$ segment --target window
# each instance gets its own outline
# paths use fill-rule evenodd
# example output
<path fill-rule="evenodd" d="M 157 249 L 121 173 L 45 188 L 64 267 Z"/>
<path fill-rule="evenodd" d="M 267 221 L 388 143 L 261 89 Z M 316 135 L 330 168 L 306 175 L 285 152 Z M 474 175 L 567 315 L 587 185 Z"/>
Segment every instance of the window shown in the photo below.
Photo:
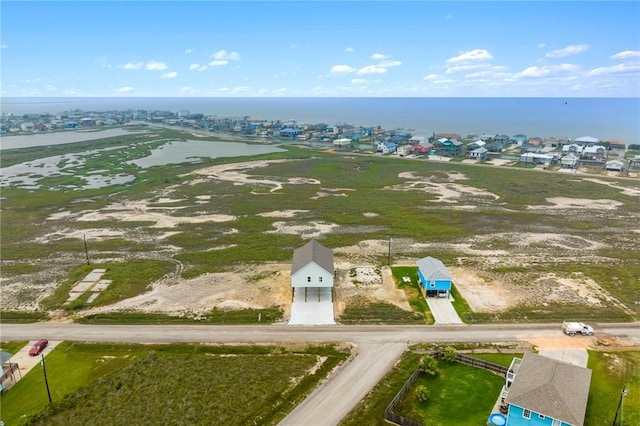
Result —
<path fill-rule="evenodd" d="M 541 414 L 538 415 L 539 419 L 545 419 L 545 415 Z"/>
<path fill-rule="evenodd" d="M 323 278 L 324 277 L 319 277 L 319 282 L 322 282 Z"/>
<path fill-rule="evenodd" d="M 527 409 L 524 409 L 523 412 L 522 417 L 528 419 L 530 419 L 531 415 L 531 411 Z"/>
<path fill-rule="evenodd" d="M 311 277 L 307 277 L 307 282 L 311 282 Z"/>
<path fill-rule="evenodd" d="M 430 283 L 430 287 L 434 288 L 435 286 L 435 281 L 432 280 Z"/>

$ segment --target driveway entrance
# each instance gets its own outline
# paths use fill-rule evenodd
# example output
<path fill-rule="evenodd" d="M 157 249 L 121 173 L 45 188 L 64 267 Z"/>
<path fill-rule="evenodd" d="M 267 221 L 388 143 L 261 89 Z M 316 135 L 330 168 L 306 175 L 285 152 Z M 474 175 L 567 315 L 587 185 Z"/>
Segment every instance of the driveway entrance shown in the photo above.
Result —
<path fill-rule="evenodd" d="M 328 287 L 299 287 L 294 289 L 294 298 L 291 310 L 291 317 L 288 324 L 293 325 L 324 325 L 335 324 L 332 297 L 332 288 Z"/>

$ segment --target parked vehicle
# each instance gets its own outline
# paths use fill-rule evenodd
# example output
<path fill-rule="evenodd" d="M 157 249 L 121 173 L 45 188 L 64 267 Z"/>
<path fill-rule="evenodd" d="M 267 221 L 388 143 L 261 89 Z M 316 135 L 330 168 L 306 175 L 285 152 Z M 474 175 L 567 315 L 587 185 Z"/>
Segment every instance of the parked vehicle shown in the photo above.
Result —
<path fill-rule="evenodd" d="M 36 356 L 40 354 L 48 345 L 48 340 L 46 339 L 41 339 L 34 344 L 29 351 L 29 355 L 32 356 Z"/>
<path fill-rule="evenodd" d="M 562 327 L 563 332 L 568 335 L 572 336 L 578 333 L 584 335 L 591 336 L 594 334 L 593 329 L 590 325 L 580 322 L 568 322 L 564 321 Z"/>

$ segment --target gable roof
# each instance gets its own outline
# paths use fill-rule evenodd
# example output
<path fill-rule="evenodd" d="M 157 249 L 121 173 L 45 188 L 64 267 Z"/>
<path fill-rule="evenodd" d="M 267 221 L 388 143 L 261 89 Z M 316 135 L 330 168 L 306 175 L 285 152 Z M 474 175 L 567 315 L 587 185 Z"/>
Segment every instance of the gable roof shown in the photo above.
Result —
<path fill-rule="evenodd" d="M 420 259 L 416 262 L 419 269 L 425 279 L 430 280 L 447 280 L 452 281 L 452 278 L 449 272 L 441 261 L 432 257 L 427 257 Z"/>
<path fill-rule="evenodd" d="M 530 352 L 526 352 L 506 398 L 505 402 L 536 412 L 573 425 L 583 425 L 587 403 L 591 377 L 591 370 L 535 354 Z"/>
<path fill-rule="evenodd" d="M 330 273 L 334 275 L 334 267 L 332 250 L 323 246 L 315 240 L 312 240 L 298 249 L 294 250 L 291 274 L 293 274 L 311 262 L 315 263 Z"/>

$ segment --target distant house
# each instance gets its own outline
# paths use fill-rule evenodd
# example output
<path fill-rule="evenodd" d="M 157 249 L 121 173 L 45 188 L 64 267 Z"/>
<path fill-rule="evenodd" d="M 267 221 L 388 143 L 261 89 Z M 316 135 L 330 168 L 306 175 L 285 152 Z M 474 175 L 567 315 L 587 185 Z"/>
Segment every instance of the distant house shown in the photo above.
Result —
<path fill-rule="evenodd" d="M 467 146 L 467 150 L 470 151 L 483 147 L 484 147 L 488 144 L 485 141 L 481 140 L 477 140 L 477 141 L 469 143 Z"/>
<path fill-rule="evenodd" d="M 549 154 L 545 154 L 530 152 L 528 152 L 520 155 L 520 162 L 527 164 L 534 164 L 538 165 L 541 164 L 547 166 L 555 163 L 557 159 L 555 155 Z"/>
<path fill-rule="evenodd" d="M 424 136 L 419 136 L 413 135 L 408 141 L 409 144 L 418 144 L 429 143 L 429 141 L 428 137 Z"/>
<path fill-rule="evenodd" d="M 504 146 L 502 142 L 499 142 L 494 140 L 494 142 L 491 142 L 486 145 L 487 150 L 490 152 L 502 152 Z"/>
<path fill-rule="evenodd" d="M 339 149 L 343 148 L 347 148 L 351 147 L 353 142 L 350 138 L 340 138 L 333 141 L 333 146 Z"/>
<path fill-rule="evenodd" d="M 434 140 L 435 139 L 451 139 L 460 140 L 461 138 L 461 136 L 459 134 L 455 133 L 437 133 L 433 135 Z"/>
<path fill-rule="evenodd" d="M 607 150 L 605 146 L 599 145 L 593 145 L 589 146 L 586 146 L 582 152 L 582 157 L 586 159 L 596 160 L 600 161 L 604 161 L 607 156 Z"/>
<path fill-rule="evenodd" d="M 621 160 L 614 159 L 614 160 L 607 161 L 605 164 L 605 170 L 610 171 L 614 171 L 621 172 L 625 170 L 625 163 Z"/>
<path fill-rule="evenodd" d="M 399 145 L 393 142 L 385 141 L 377 144 L 377 152 L 380 152 L 384 154 L 391 154 L 396 152 L 398 146 Z"/>
<path fill-rule="evenodd" d="M 530 143 L 531 140 L 530 140 L 521 145 L 521 153 L 539 153 L 541 152 L 543 147 L 541 142 L 539 143 Z"/>
<path fill-rule="evenodd" d="M 481 147 L 476 149 L 469 152 L 469 158 L 471 159 L 475 159 L 480 161 L 482 160 L 486 160 L 488 152 L 487 148 Z"/>
<path fill-rule="evenodd" d="M 301 131 L 303 130 L 290 127 L 285 127 L 287 128 L 280 129 L 277 133 L 277 137 L 285 139 L 296 139 L 297 136 L 303 132 Z"/>
<path fill-rule="evenodd" d="M 553 359 L 530 352 L 526 352 L 522 359 L 515 358 L 508 371 L 502 395 L 504 402 L 508 407 L 506 425 L 511 426 L 538 425 L 565 426 L 582 426 L 584 422 L 592 373 L 589 369 Z"/>
<path fill-rule="evenodd" d="M 499 136 L 495 136 L 493 139 L 494 142 L 498 142 L 504 145 L 505 144 L 509 142 L 510 138 L 508 135 L 497 135 Z"/>
<path fill-rule="evenodd" d="M 429 143 L 428 141 L 424 141 L 424 142 L 413 144 L 411 146 L 411 153 L 414 155 L 425 155 L 429 153 L 434 148 L 433 144 Z"/>
<path fill-rule="evenodd" d="M 624 151 L 626 148 L 626 143 L 623 141 L 615 139 L 609 139 L 604 142 L 608 143 L 611 150 L 620 150 Z"/>
<path fill-rule="evenodd" d="M 561 163 L 561 167 L 564 168 L 574 169 L 576 168 L 579 161 L 579 157 L 574 153 L 572 152 L 562 157 L 560 161 Z"/>
<path fill-rule="evenodd" d="M 563 145 L 562 148 L 562 152 L 563 154 L 574 153 L 578 155 L 581 155 L 582 151 L 583 151 L 584 147 L 578 144 L 573 143 L 571 144 Z"/>
<path fill-rule="evenodd" d="M 334 284 L 335 269 L 332 250 L 322 245 L 315 240 L 311 241 L 294 251 L 291 269 L 291 284 L 293 292 L 293 300 L 289 324 L 335 324 L 334 318 L 332 289 Z"/>
<path fill-rule="evenodd" d="M 577 138 L 572 142 L 574 143 L 583 146 L 591 146 L 596 145 L 600 143 L 600 140 L 596 138 L 589 136 L 585 136 Z"/>
<path fill-rule="evenodd" d="M 519 145 L 523 145 L 528 139 L 528 138 L 526 135 L 522 134 L 517 134 L 513 136 L 511 140 L 515 142 L 515 143 Z"/>
<path fill-rule="evenodd" d="M 439 154 L 439 155 L 451 157 L 455 157 L 459 156 L 461 152 L 462 142 L 456 139 L 441 138 L 441 139 L 436 140 L 435 144 L 434 144 Z"/>
<path fill-rule="evenodd" d="M 443 292 L 448 296 L 451 290 L 452 280 L 452 276 L 441 261 L 432 257 L 425 257 L 417 261 L 418 271 L 417 276 L 422 292 L 425 297 L 436 295 Z"/>
<path fill-rule="evenodd" d="M 30 132 L 34 131 L 34 124 L 31 122 L 26 122 L 21 124 L 20 125 L 20 130 L 22 131 L 26 131 Z"/>

